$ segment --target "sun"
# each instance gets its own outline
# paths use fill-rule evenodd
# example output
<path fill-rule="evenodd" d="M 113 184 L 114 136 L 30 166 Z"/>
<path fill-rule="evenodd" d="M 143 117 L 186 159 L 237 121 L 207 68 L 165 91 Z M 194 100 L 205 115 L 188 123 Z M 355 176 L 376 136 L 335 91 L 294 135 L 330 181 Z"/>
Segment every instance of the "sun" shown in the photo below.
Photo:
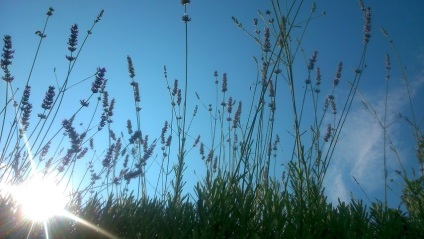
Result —
<path fill-rule="evenodd" d="M 64 214 L 65 206 L 69 202 L 69 198 L 64 187 L 57 183 L 53 177 L 46 176 L 38 174 L 35 174 L 24 182 L 15 188 L 14 192 L 12 194 L 16 201 L 21 206 L 24 217 L 35 222 L 45 222 L 55 216 L 60 216 Z"/>

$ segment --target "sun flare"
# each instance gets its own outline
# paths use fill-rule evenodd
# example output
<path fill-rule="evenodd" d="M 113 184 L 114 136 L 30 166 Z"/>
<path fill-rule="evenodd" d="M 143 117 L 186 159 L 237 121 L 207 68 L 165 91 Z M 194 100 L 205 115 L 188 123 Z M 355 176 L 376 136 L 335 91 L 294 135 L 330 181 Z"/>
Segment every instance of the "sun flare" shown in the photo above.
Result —
<path fill-rule="evenodd" d="M 64 209 L 69 199 L 66 195 L 66 192 L 63 187 L 55 182 L 54 178 L 46 176 L 38 175 L 37 174 L 27 179 L 24 183 L 23 183 L 15 188 L 12 194 L 22 208 L 22 211 L 25 217 L 35 222 L 45 222 L 52 217 L 63 215 L 65 209 Z"/>

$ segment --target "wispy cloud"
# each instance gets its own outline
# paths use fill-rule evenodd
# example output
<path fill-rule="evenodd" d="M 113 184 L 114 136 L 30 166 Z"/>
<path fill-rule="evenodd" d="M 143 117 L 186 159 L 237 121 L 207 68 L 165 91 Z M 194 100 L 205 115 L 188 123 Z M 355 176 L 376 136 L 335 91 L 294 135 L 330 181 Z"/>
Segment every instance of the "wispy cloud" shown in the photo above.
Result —
<path fill-rule="evenodd" d="M 384 131 L 380 124 L 364 106 L 360 104 L 360 97 L 357 97 L 354 103 L 355 107 L 350 112 L 332 160 L 332 164 L 327 176 L 326 190 L 330 201 L 337 203 L 338 197 L 343 201 L 350 201 L 350 192 L 360 190 L 354 181 L 353 176 L 357 179 L 363 189 L 371 199 L 375 198 L 384 199 L 381 194 L 384 189 Z M 386 129 L 399 154 L 401 160 L 415 156 L 411 150 L 404 150 L 405 138 L 411 137 L 411 130 L 405 130 L 405 125 L 403 120 L 399 118 L 399 113 L 406 115 L 410 114 L 409 101 L 404 85 L 399 84 L 389 90 L 387 119 L 387 123 L 397 121 Z M 379 91 L 365 96 L 373 111 L 383 120 L 385 104 L 385 91 Z M 400 168 L 399 162 L 388 145 L 386 151 L 386 159 L 388 172 L 391 177 L 396 177 L 395 170 Z M 419 89 L 424 85 L 424 70 L 415 76 L 410 83 L 411 97 L 418 96 Z M 358 197 L 362 195 L 354 195 Z"/>

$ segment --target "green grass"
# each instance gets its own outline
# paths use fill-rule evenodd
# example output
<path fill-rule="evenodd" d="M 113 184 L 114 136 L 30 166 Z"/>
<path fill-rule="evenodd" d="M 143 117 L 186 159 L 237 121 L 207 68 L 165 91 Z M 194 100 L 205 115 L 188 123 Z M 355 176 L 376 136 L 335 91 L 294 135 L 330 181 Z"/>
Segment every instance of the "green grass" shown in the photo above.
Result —
<path fill-rule="evenodd" d="M 234 17 L 233 22 L 259 45 L 261 60 L 255 59 L 258 71 L 257 81 L 252 90 L 251 101 L 235 104 L 227 85 L 227 76 L 215 74 L 216 99 L 213 106 L 205 104 L 197 94 L 202 109 L 188 109 L 188 58 L 186 50 L 186 75 L 182 85 L 178 81 L 169 83 L 166 67 L 164 73 L 171 100 L 171 118 L 167 120 L 159 138 L 151 139 L 142 133 L 140 93 L 131 56 L 127 60 L 134 97 L 135 119 L 129 119 L 125 130 L 114 130 L 115 99 L 110 99 L 104 79 L 106 73 L 103 68 L 98 68 L 93 76 L 85 80 L 93 79 L 93 87 L 79 109 L 72 114 L 59 117 L 58 113 L 65 100 L 70 100 L 68 80 L 78 59 L 84 55 L 82 50 L 90 35 L 95 33 L 95 25 L 101 23 L 102 10 L 79 47 L 75 40 L 79 37 L 76 26 L 72 26 L 69 40 L 68 71 L 59 89 L 49 89 L 44 100 L 44 112 L 37 117 L 33 115 L 30 94 L 31 72 L 25 85 L 26 92 L 19 98 L 13 84 L 12 51 L 11 38 L 5 35 L 2 62 L 5 101 L 0 115 L 3 119 L 0 132 L 1 158 L 0 182 L 6 185 L 17 185 L 28 178 L 34 165 L 46 175 L 55 175 L 61 182 L 69 183 L 81 158 L 87 158 L 90 163 L 84 178 L 72 194 L 67 210 L 78 217 L 80 222 L 62 216 L 49 219 L 47 226 L 26 220 L 21 211 L 22 207 L 11 196 L 0 194 L 0 238 L 45 238 L 46 234 L 51 238 L 424 238 L 424 183 L 422 171 L 410 178 L 401 164 L 404 187 L 402 202 L 406 211 L 387 206 L 387 178 L 385 174 L 385 200 L 366 203 L 353 197 L 351 201 L 331 204 L 325 195 L 324 181 L 343 128 L 355 97 L 362 96 L 357 89 L 363 75 L 368 44 L 370 40 L 371 12 L 362 5 L 364 34 L 362 52 L 348 91 L 344 98 L 334 99 L 342 72 L 343 64 L 338 64 L 332 85 L 323 87 L 319 70 L 316 66 L 317 52 L 307 57 L 302 48 L 302 40 L 310 22 L 319 16 L 314 5 L 310 8 L 296 2 L 290 2 L 286 10 L 279 1 L 271 0 L 273 9 L 259 15 L 255 22 L 256 29 L 267 28 L 264 32 L 250 32 Z M 285 113 L 291 117 L 293 129 L 282 175 L 277 177 L 273 171 L 281 144 L 276 129 L 276 111 L 280 94 L 289 94 L 290 108 Z M 206 169 L 204 176 L 197 183 L 191 194 L 184 194 L 186 161 L 189 151 L 198 148 Z M 191 126 L 198 110 L 206 110 L 210 116 L 211 142 L 207 144 L 198 138 Z M 147 160 L 156 160 L 161 170 L 156 181 L 156 189 L 153 197 L 147 194 L 146 164 Z M 420 165 L 424 162 L 424 141 L 412 112 L 412 120 L 408 120 L 417 140 L 417 158 Z M 386 113 L 382 119 L 363 97 L 365 104 L 384 130 L 384 146 L 395 148 L 387 131 Z M 299 81 L 294 71 L 295 59 L 303 59 L 308 78 L 304 81 Z M 297 22 L 299 14 L 309 13 L 301 34 L 294 34 L 292 22 Z M 190 34 L 188 8 L 189 1 L 182 1 L 185 11 L 183 21 L 185 25 L 186 47 Z M 75 119 L 81 117 L 89 120 L 85 131 L 78 133 L 73 124 Z M 42 45 L 49 18 L 53 16 L 54 9 L 49 9 L 43 32 L 38 33 Z M 102 149 L 93 145 L 107 135 L 107 147 Z M 393 49 L 399 65 L 402 66 L 390 37 L 383 31 Z M 332 93 L 328 96 L 323 96 L 320 89 L 328 89 Z M 390 78 L 390 59 L 388 58 L 386 77 Z M 306 119 L 305 111 L 313 112 L 312 119 Z M 6 119 L 16 119 L 11 126 L 5 124 Z M 127 135 L 118 136 L 113 132 L 126 131 Z M 162 157 L 154 158 L 152 152 L 158 152 Z M 101 230 L 88 226 L 83 221 L 88 222 Z M 302 131 L 306 128 L 311 128 L 307 135 Z M 33 58 L 36 63 L 38 50 Z"/>

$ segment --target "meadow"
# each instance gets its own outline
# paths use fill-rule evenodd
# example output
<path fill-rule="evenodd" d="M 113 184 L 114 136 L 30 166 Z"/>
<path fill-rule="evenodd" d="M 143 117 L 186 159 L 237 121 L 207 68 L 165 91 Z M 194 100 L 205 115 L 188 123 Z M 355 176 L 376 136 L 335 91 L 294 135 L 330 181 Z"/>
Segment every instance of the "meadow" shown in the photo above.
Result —
<path fill-rule="evenodd" d="M 215 97 L 213 104 L 203 100 L 202 95 L 191 88 L 189 48 L 190 26 L 190 0 L 180 0 L 184 13 L 180 20 L 185 26 L 185 78 L 171 81 L 166 65 L 163 70 L 169 104 L 170 118 L 163 120 L 163 127 L 156 137 L 145 134 L 143 107 L 143 84 L 135 66 L 138 56 L 128 55 L 126 59 L 128 70 L 127 80 L 132 93 L 132 102 L 126 102 L 133 116 L 126 121 L 126 125 L 118 125 L 113 121 L 125 110 L 114 106 L 120 99 L 108 94 L 108 66 L 98 67 L 90 77 L 74 81 L 74 68 L 85 56 L 85 45 L 96 32 L 96 27 L 108 14 L 101 9 L 88 30 L 81 30 L 77 24 L 71 26 L 67 45 L 68 53 L 64 60 L 68 65 L 67 73 L 56 77 L 54 85 L 46 86 L 44 97 L 34 99 L 31 85 L 40 84 L 30 77 L 39 57 L 41 47 L 47 37 L 49 22 L 56 16 L 53 8 L 47 8 L 45 25 L 35 33 L 40 40 L 25 85 L 15 85 L 13 62 L 14 58 L 13 36 L 4 35 L 1 59 L 2 77 L 0 119 L 0 238 L 424 238 L 424 139 L 418 122 L 419 112 L 415 112 L 411 86 L 405 69 L 401 71 L 411 115 L 399 118 L 410 127 L 416 148 L 416 169 L 404 168 L 402 157 L 389 132 L 392 122 L 387 111 L 392 68 L 404 69 L 395 44 L 388 31 L 372 27 L 372 9 L 360 0 L 357 10 L 364 18 L 355 20 L 364 33 L 357 43 L 360 57 L 353 72 L 345 72 L 343 62 L 335 64 L 332 78 L 321 76 L 319 51 L 304 52 L 302 42 L 311 22 L 325 15 L 315 4 L 307 5 L 300 1 L 270 0 L 272 9 L 258 11 L 258 17 L 246 24 L 233 17 L 234 26 L 246 34 L 246 40 L 257 43 L 259 57 L 254 57 L 257 72 L 255 84 L 250 88 L 249 101 L 241 101 L 233 97 L 230 75 L 216 71 L 211 74 L 212 82 L 206 87 Z M 391 207 L 388 202 L 391 189 L 387 172 L 386 151 L 381 166 L 384 171 L 384 194 L 379 198 L 366 201 L 352 193 L 350 201 L 331 202 L 326 195 L 326 178 L 339 142 L 344 140 L 342 132 L 348 122 L 352 106 L 358 97 L 383 131 L 384 145 L 398 161 L 398 184 L 403 186 L 399 207 Z M 385 98 L 382 116 L 361 92 L 359 86 L 366 73 L 369 44 L 374 34 L 382 34 L 393 51 L 385 56 Z M 204 163 L 204 172 L 199 172 L 193 188 L 187 188 L 187 165 L 193 157 Z M 200 122 L 208 135 L 198 133 L 196 120 L 201 111 L 209 120 Z M 291 122 L 289 133 L 281 134 L 282 115 Z M 87 96 L 77 100 L 68 90 L 77 88 Z M 152 166 L 159 168 L 155 178 L 148 174 Z M 338 90 L 342 83 L 347 90 Z M 349 79 L 342 81 L 342 75 Z"/>

